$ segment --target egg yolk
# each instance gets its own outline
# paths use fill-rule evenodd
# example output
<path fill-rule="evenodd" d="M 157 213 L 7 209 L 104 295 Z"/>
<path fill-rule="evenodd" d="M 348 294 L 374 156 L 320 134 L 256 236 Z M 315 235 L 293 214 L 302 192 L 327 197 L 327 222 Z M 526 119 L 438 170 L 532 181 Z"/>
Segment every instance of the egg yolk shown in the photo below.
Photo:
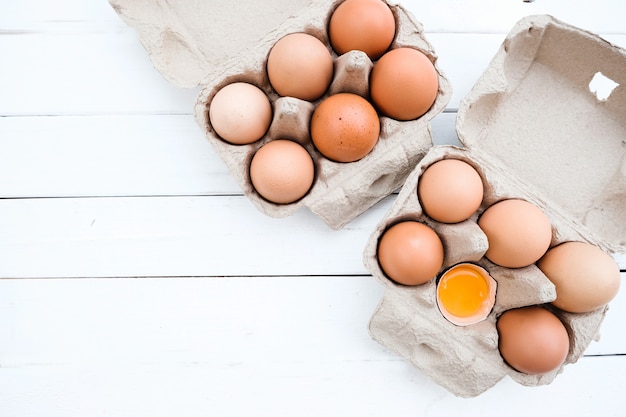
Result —
<path fill-rule="evenodd" d="M 478 311 L 489 296 L 489 286 L 484 277 L 477 271 L 470 267 L 461 265 L 450 270 L 442 277 L 437 290 L 440 301 L 447 311 L 451 314 L 458 317 L 470 317 Z"/>

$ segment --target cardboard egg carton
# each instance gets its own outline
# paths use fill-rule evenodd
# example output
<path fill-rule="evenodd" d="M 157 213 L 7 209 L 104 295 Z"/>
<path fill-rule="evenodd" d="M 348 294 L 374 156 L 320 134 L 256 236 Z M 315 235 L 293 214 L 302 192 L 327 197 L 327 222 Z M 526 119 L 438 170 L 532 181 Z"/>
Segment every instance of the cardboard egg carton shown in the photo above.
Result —
<path fill-rule="evenodd" d="M 587 241 L 609 252 L 623 252 L 626 247 L 626 154 L 624 145 L 626 112 L 626 52 L 593 34 L 566 24 L 548 15 L 524 17 L 510 32 L 482 76 L 461 103 L 457 120 L 458 137 L 465 147 L 443 146 L 432 148 L 409 175 L 394 204 L 370 236 L 364 252 L 364 264 L 387 289 L 369 324 L 370 335 L 377 341 L 406 359 L 425 374 L 457 396 L 472 397 L 480 394 L 507 376 L 521 384 L 531 386 L 550 384 L 566 365 L 577 361 L 591 342 L 599 337 L 599 329 L 609 306 L 582 315 L 553 310 L 567 328 L 570 339 L 569 354 L 560 368 L 542 375 L 529 375 L 517 371 L 506 364 L 499 353 L 496 320 L 507 309 L 533 305 L 547 305 L 556 298 L 555 287 L 534 264 L 524 268 L 512 269 L 497 266 L 484 258 L 489 242 L 477 223 L 477 219 L 486 208 L 499 201 L 510 198 L 524 199 L 542 208 L 552 224 L 552 245 L 571 240 Z M 441 237 L 445 254 L 443 269 L 461 262 L 474 262 L 484 267 L 497 282 L 496 304 L 486 320 L 474 325 L 459 327 L 447 321 L 438 310 L 435 297 L 436 278 L 423 285 L 412 287 L 397 285 L 385 276 L 376 257 L 378 241 L 387 228 L 401 220 L 416 220 L 431 226 Z M 429 165 L 443 158 L 456 158 L 471 164 L 481 176 L 485 189 L 482 205 L 470 219 L 457 224 L 440 224 L 424 214 L 417 195 L 419 177 Z M 619 84 L 607 98 L 596 96 L 594 84 L 598 71 L 612 85 Z"/>
<path fill-rule="evenodd" d="M 438 66 L 436 53 L 424 35 L 422 25 L 402 5 L 387 1 L 396 19 L 396 35 L 390 49 L 406 46 L 418 49 L 430 58 L 438 72 L 439 90 L 433 106 L 420 118 L 410 121 L 400 121 L 381 116 L 381 133 L 377 144 L 368 155 L 356 162 L 340 163 L 329 160 L 319 153 L 312 143 L 309 132 L 309 120 L 317 104 L 330 95 L 348 91 L 369 98 L 369 75 L 374 63 L 361 51 L 352 51 L 339 56 L 332 50 L 327 33 L 328 22 L 333 11 L 343 1 L 319 0 L 308 2 L 281 23 L 265 32 L 259 26 L 258 37 L 253 43 L 248 36 L 239 37 L 239 31 L 247 32 L 246 23 L 264 27 L 263 13 L 252 22 L 234 15 L 222 34 L 209 30 L 214 21 L 219 20 L 225 6 L 208 2 L 181 1 L 154 9 L 146 5 L 138 6 L 129 0 L 109 0 L 128 23 L 137 28 L 156 67 L 177 85 L 190 85 L 195 82 L 202 87 L 194 108 L 196 120 L 209 141 L 245 194 L 259 210 L 271 217 L 285 217 L 305 206 L 332 228 L 338 229 L 402 186 L 407 176 L 432 145 L 429 121 L 445 108 L 451 96 L 451 86 Z M 272 46 L 283 36 L 296 32 L 305 32 L 321 40 L 331 52 L 334 63 L 334 77 L 328 91 L 313 103 L 290 97 L 281 97 L 272 89 L 266 71 L 267 57 Z M 275 204 L 261 197 L 250 182 L 249 167 L 253 155 L 265 143 L 282 137 L 301 143 L 313 158 L 316 172 L 313 186 L 303 198 L 291 204 Z M 273 120 L 267 134 L 257 142 L 247 145 L 232 145 L 221 139 L 211 127 L 208 111 L 213 96 L 225 85 L 239 81 L 248 82 L 262 89 L 270 99 L 273 109 Z M 204 60 L 207 46 L 222 42 L 232 45 L 238 51 L 228 59 L 217 60 L 213 53 Z M 251 12 L 266 8 L 266 4 L 245 1 Z M 204 28 L 198 20 L 198 15 L 203 13 L 207 16 Z M 286 0 L 272 3 L 272 10 L 279 4 L 292 4 Z M 237 10 L 246 10 L 244 5 Z"/>
<path fill-rule="evenodd" d="M 197 120 L 216 151 L 222 158 L 244 192 L 259 210 L 272 217 L 284 217 L 305 206 L 325 221 L 331 228 L 338 229 L 401 186 L 409 173 L 432 145 L 428 121 L 446 107 L 451 91 L 448 82 L 439 70 L 440 91 L 434 104 L 426 114 L 414 121 L 402 122 L 381 116 L 381 134 L 378 142 L 370 153 L 356 162 L 340 163 L 327 159 L 316 150 L 310 138 L 309 121 L 316 105 L 330 95 L 348 91 L 369 98 L 369 75 L 374 63 L 361 51 L 351 51 L 337 57 L 329 43 L 327 33 L 328 20 L 337 3 L 322 2 L 313 3 L 296 17 L 286 21 L 268 36 L 232 62 L 217 69 L 202 82 L 204 87 L 199 96 L 195 109 Z M 327 93 L 313 103 L 290 97 L 280 97 L 273 91 L 265 71 L 267 56 L 274 43 L 287 34 L 305 32 L 323 41 L 332 52 L 334 63 L 334 77 Z M 267 201 L 256 192 L 249 178 L 249 163 L 256 150 L 267 142 L 283 138 L 296 140 L 306 148 L 314 160 L 316 175 L 312 189 L 300 200 L 291 204 L 277 204 Z M 214 94 L 227 84 L 238 81 L 248 82 L 262 88 L 273 103 L 274 117 L 267 135 L 253 144 L 235 147 L 225 142 L 215 134 L 208 119 L 207 110 Z M 400 5 L 391 6 L 396 19 L 396 37 L 391 47 L 410 46 L 420 49 L 436 63 L 436 54 L 424 37 L 421 25 Z"/>

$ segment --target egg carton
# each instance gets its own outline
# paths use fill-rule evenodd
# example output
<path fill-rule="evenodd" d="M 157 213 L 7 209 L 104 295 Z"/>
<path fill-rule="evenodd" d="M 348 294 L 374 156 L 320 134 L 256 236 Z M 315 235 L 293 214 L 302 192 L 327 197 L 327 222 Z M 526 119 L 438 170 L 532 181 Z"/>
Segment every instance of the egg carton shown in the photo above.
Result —
<path fill-rule="evenodd" d="M 575 363 L 593 340 L 597 340 L 608 305 L 588 313 L 575 314 L 552 309 L 565 325 L 570 339 L 569 352 L 562 366 L 545 374 L 531 375 L 516 371 L 505 362 L 499 353 L 496 321 L 500 314 L 514 308 L 535 305 L 547 305 L 556 298 L 555 287 L 535 264 L 522 268 L 510 269 L 495 265 L 484 256 L 490 243 L 476 222 L 483 211 L 496 202 L 512 198 L 523 199 L 541 208 L 552 224 L 552 245 L 571 240 L 590 242 L 608 252 L 623 252 L 626 245 L 626 160 L 624 145 L 626 112 L 626 52 L 595 35 L 546 15 L 525 17 L 515 25 L 481 77 L 460 105 L 457 120 L 458 137 L 465 147 L 439 146 L 432 148 L 414 168 L 393 205 L 373 231 L 364 250 L 364 263 L 373 276 L 385 286 L 385 293 L 370 321 L 369 330 L 373 339 L 400 355 L 433 380 L 457 396 L 472 397 L 479 395 L 507 376 L 527 387 L 550 384 L 567 364 Z M 436 276 L 426 284 L 411 287 L 399 285 L 387 278 L 377 261 L 377 246 L 384 230 L 402 220 L 416 220 L 431 226 L 440 237 L 444 246 L 444 263 L 440 272 L 457 263 L 473 262 L 488 270 L 497 283 L 496 304 L 485 320 L 473 325 L 459 327 L 446 320 L 439 311 L 436 302 Z M 437 223 L 423 212 L 417 193 L 419 178 L 426 168 L 437 161 L 454 157 L 472 165 L 482 177 L 484 194 L 481 206 L 468 220 L 455 224 Z M 607 98 L 595 96 L 593 84 L 599 73 L 618 85 Z"/>
<path fill-rule="evenodd" d="M 173 84 L 186 87 L 200 85 L 201 89 L 194 107 L 196 120 L 208 140 L 244 193 L 261 212 L 272 217 L 287 217 L 305 205 L 333 229 L 339 229 L 388 195 L 400 188 L 415 165 L 433 145 L 429 121 L 445 108 L 452 94 L 450 84 L 439 67 L 435 51 L 424 35 L 422 25 L 402 5 L 386 0 L 396 20 L 396 34 L 390 49 L 406 46 L 420 50 L 432 61 L 438 74 L 439 90 L 433 106 L 417 120 L 399 121 L 380 116 L 381 130 L 377 144 L 367 156 L 356 162 L 340 163 L 328 160 L 315 149 L 309 135 L 309 120 L 314 109 L 327 96 L 345 91 L 368 97 L 368 79 L 373 63 L 365 54 L 354 51 L 338 56 L 331 48 L 327 34 L 328 21 L 332 12 L 344 0 L 278 1 L 269 4 L 243 0 L 235 8 L 227 4 L 186 0 L 160 4 L 120 0 L 109 0 L 112 6 L 128 24 L 137 29 L 142 42 L 156 68 Z M 325 95 L 312 102 L 280 96 L 271 88 L 265 68 L 269 51 L 281 37 L 293 32 L 305 32 L 321 40 L 331 52 L 335 68 L 333 81 Z M 255 190 L 250 180 L 249 167 L 253 155 L 263 144 L 279 138 L 287 138 L 301 143 L 312 156 L 316 171 L 313 186 L 303 198 L 291 204 L 275 204 L 261 197 Z M 269 131 L 257 142 L 247 145 L 232 145 L 222 140 L 211 127 L 208 111 L 212 98 L 222 87 L 237 81 L 252 83 L 266 93 L 272 104 L 274 115 Z M 268 22 L 276 23 L 278 16 L 285 19 L 271 27 Z"/>
<path fill-rule="evenodd" d="M 439 76 L 439 92 L 434 104 L 426 114 L 413 121 L 399 121 L 381 116 L 381 133 L 375 148 L 361 160 L 348 163 L 335 162 L 322 156 L 313 145 L 309 133 L 309 121 L 316 105 L 330 95 L 347 92 L 369 97 L 369 76 L 373 63 L 363 52 L 353 51 L 337 56 L 333 50 L 334 77 L 327 93 L 313 102 L 290 97 L 281 97 L 272 89 L 265 70 L 268 53 L 276 41 L 290 33 L 305 32 L 321 40 L 332 51 L 327 34 L 328 19 L 339 2 L 316 2 L 296 17 L 286 21 L 262 41 L 230 63 L 220 68 L 203 81 L 204 88 L 199 95 L 195 110 L 196 117 L 206 136 L 226 164 L 246 195 L 261 212 L 273 217 L 286 217 L 304 205 L 334 229 L 340 228 L 401 186 L 412 169 L 433 144 L 428 121 L 444 109 L 450 97 L 451 89 L 446 79 L 436 65 L 436 56 L 432 47 L 424 38 L 422 26 L 401 5 L 390 5 L 396 20 L 396 36 L 391 49 L 407 45 L 421 50 L 435 63 Z M 256 192 L 250 180 L 249 171 L 250 160 L 256 151 L 267 142 L 282 138 L 294 139 L 305 147 L 313 159 L 316 173 L 313 186 L 303 198 L 291 204 L 276 204 L 266 200 Z M 262 139 L 249 145 L 234 146 L 223 141 L 212 129 L 207 111 L 213 96 L 224 86 L 234 82 L 248 82 L 262 89 L 273 103 L 274 115 L 269 131 Z"/>

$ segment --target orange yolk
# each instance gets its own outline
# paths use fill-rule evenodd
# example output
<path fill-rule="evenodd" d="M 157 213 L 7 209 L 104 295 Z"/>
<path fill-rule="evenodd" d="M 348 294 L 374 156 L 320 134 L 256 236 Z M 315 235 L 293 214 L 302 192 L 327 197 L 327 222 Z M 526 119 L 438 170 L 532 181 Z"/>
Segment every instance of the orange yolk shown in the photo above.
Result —
<path fill-rule="evenodd" d="M 437 289 L 439 298 L 441 303 L 450 314 L 459 317 L 468 317 L 478 312 L 481 307 L 489 296 L 489 286 L 485 279 L 479 272 L 468 266 L 462 265 L 450 270 L 442 277 Z"/>

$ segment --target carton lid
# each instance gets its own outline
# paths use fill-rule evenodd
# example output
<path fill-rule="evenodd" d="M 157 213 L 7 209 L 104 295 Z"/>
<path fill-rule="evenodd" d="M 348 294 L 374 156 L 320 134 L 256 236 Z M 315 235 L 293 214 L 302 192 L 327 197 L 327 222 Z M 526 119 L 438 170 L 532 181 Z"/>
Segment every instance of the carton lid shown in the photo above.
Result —
<path fill-rule="evenodd" d="M 210 69 L 249 46 L 268 33 L 282 22 L 310 3 L 312 0 L 277 0 L 270 2 L 218 0 L 203 1 L 191 0 L 163 1 L 143 0 L 109 0 L 110 4 L 127 24 L 137 30 L 140 40 L 157 70 L 171 83 L 180 87 L 192 87 L 198 84 Z"/>
<path fill-rule="evenodd" d="M 498 165 L 507 181 L 518 181 L 521 189 L 531 189 L 543 206 L 572 225 L 582 237 L 611 251 L 624 251 L 626 247 L 626 74 L 626 51 L 589 32 L 568 25 L 550 16 L 528 16 L 518 22 L 503 43 L 487 69 L 460 105 L 457 122 L 457 132 L 460 140 L 481 162 Z"/>

